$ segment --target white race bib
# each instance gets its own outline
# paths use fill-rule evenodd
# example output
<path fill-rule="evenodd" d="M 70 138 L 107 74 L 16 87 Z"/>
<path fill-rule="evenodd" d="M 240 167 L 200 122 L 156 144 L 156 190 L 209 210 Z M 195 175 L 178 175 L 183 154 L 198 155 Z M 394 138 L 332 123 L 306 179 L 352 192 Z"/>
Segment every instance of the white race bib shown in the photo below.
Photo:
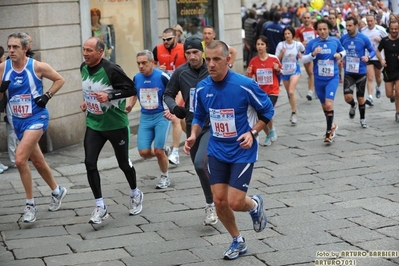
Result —
<path fill-rule="evenodd" d="M 235 137 L 237 136 L 237 132 L 235 122 L 235 115 L 234 110 L 233 108 L 229 109 L 215 109 L 209 108 L 210 120 L 213 132 L 213 136 L 219 138 L 228 138 Z"/>
<path fill-rule="evenodd" d="M 330 77 L 334 76 L 334 61 L 332 60 L 319 60 L 317 64 L 318 64 L 318 74 L 319 76 Z"/>
<path fill-rule="evenodd" d="M 195 88 L 190 88 L 189 103 L 189 110 L 190 112 L 194 112 L 194 100 L 195 92 Z"/>
<path fill-rule="evenodd" d="M 284 58 L 283 58 L 282 62 L 283 68 L 282 73 L 285 75 L 291 75 L 296 73 L 297 65 L 297 61 L 295 56 L 289 56 Z"/>
<path fill-rule="evenodd" d="M 346 71 L 352 73 L 359 73 L 360 59 L 361 58 L 351 57 L 347 57 L 345 58 L 346 66 Z"/>
<path fill-rule="evenodd" d="M 257 83 L 260 85 L 272 85 L 273 83 L 273 70 L 270 68 L 266 68 L 268 69 L 257 69 L 257 74 L 256 72 L 257 79 Z"/>
<path fill-rule="evenodd" d="M 32 104 L 31 95 L 29 94 L 22 94 L 20 95 L 14 95 L 9 101 L 10 108 L 13 116 L 20 118 L 24 118 L 32 116 Z"/>
<path fill-rule="evenodd" d="M 87 93 L 86 91 L 84 94 L 84 98 L 86 105 L 87 111 L 91 113 L 96 115 L 100 115 L 103 114 L 103 113 L 100 102 L 97 99 L 95 93 L 91 92 Z"/>
<path fill-rule="evenodd" d="M 140 103 L 143 108 L 149 110 L 157 109 L 159 107 L 158 88 L 142 88 L 139 90 L 140 98 Z"/>

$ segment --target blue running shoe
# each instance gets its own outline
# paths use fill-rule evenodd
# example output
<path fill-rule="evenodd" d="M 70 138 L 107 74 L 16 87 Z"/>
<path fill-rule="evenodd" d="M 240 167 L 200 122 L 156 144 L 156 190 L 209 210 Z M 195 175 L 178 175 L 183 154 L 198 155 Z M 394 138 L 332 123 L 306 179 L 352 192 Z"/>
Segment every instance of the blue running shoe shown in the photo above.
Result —
<path fill-rule="evenodd" d="M 252 218 L 253 222 L 253 228 L 255 232 L 259 232 L 263 231 L 266 227 L 267 223 L 267 219 L 263 206 L 263 201 L 262 197 L 258 195 L 255 195 L 251 198 L 258 203 L 256 211 L 251 211 L 250 214 Z"/>
<path fill-rule="evenodd" d="M 222 257 L 226 260 L 232 260 L 236 259 L 241 255 L 246 253 L 247 251 L 247 246 L 244 238 L 242 239 L 244 240 L 243 242 L 239 242 L 235 240 L 234 239 L 228 250 L 224 253 L 224 257 Z"/>

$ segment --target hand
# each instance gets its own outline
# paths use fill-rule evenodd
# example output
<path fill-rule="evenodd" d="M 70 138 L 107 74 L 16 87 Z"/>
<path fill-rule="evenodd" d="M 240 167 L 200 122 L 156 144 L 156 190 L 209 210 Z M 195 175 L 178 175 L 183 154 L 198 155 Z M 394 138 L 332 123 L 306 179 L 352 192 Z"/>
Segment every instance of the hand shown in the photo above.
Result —
<path fill-rule="evenodd" d="M 186 108 L 178 106 L 175 106 L 172 111 L 173 114 L 180 119 L 184 119 L 186 117 L 187 113 L 187 112 Z"/>
<path fill-rule="evenodd" d="M 127 105 L 125 108 L 125 113 L 130 113 L 133 107 L 134 106 Z"/>
<path fill-rule="evenodd" d="M 80 105 L 80 108 L 84 113 L 87 109 L 86 102 L 82 102 Z"/>
<path fill-rule="evenodd" d="M 246 72 L 247 76 L 250 76 L 252 73 L 253 66 L 252 65 L 248 67 L 247 68 Z"/>
<path fill-rule="evenodd" d="M 335 53 L 334 56 L 335 59 L 338 60 L 342 59 L 342 55 L 339 53 Z"/>
<path fill-rule="evenodd" d="M 2 81 L 2 83 L 0 87 L 0 92 L 3 93 L 8 89 L 10 82 L 9 80 L 5 81 Z"/>
<path fill-rule="evenodd" d="M 164 117 L 170 121 L 176 116 L 174 115 L 168 110 L 164 110 Z"/>
<path fill-rule="evenodd" d="M 185 140 L 185 144 L 183 148 L 183 151 L 188 155 L 190 155 L 190 152 L 191 148 L 194 144 L 196 140 L 196 137 L 192 135 L 187 139 Z"/>
<path fill-rule="evenodd" d="M 47 103 L 49 100 L 48 96 L 44 94 L 45 95 L 42 95 L 38 97 L 37 96 L 34 100 L 36 104 L 40 107 L 45 108 Z"/>
<path fill-rule="evenodd" d="M 322 47 L 318 46 L 312 53 L 313 58 L 314 57 L 322 51 Z"/>
<path fill-rule="evenodd" d="M 240 136 L 237 140 L 237 141 L 241 143 L 239 144 L 241 148 L 246 149 L 247 149 L 251 148 L 254 142 L 254 139 L 251 132 L 248 131 Z"/>
<path fill-rule="evenodd" d="M 273 65 L 274 71 L 275 69 L 278 73 L 280 70 L 279 64 L 274 62 Z"/>

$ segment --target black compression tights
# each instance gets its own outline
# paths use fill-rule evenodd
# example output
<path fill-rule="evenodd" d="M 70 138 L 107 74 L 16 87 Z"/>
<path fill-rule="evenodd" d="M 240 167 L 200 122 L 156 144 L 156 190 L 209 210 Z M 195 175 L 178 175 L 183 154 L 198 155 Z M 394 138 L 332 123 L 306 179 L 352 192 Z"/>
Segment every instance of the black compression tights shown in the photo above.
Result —
<path fill-rule="evenodd" d="M 129 131 L 128 127 L 116 130 L 106 131 L 96 131 L 87 127 L 84 140 L 85 160 L 85 164 L 87 172 L 88 181 L 92 190 L 95 199 L 102 198 L 101 185 L 100 177 L 97 166 L 98 157 L 103 147 L 107 140 L 112 144 L 119 167 L 124 173 L 131 189 L 135 189 L 137 187 L 136 178 L 136 172 L 129 158 Z"/>

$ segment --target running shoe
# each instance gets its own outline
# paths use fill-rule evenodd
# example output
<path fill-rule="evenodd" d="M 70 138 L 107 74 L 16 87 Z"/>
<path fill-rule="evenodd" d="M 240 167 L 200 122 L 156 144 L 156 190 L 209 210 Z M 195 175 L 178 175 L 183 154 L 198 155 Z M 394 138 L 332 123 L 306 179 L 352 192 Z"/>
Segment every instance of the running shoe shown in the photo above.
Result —
<path fill-rule="evenodd" d="M 368 127 L 366 119 L 360 119 L 360 123 L 362 128 L 367 128 Z"/>
<path fill-rule="evenodd" d="M 307 100 L 311 101 L 313 98 L 313 91 L 312 90 L 308 90 L 307 97 L 306 95 Z"/>
<path fill-rule="evenodd" d="M 164 150 L 167 157 L 171 154 L 172 151 L 171 147 L 167 146 L 166 146 Z"/>
<path fill-rule="evenodd" d="M 204 221 L 203 224 L 203 225 L 207 226 L 208 225 L 213 225 L 217 223 L 218 221 L 218 217 L 216 213 L 216 210 L 214 206 L 206 206 L 205 208 L 205 212 L 206 216 Z"/>
<path fill-rule="evenodd" d="M 358 103 L 356 101 L 354 107 L 351 106 L 350 109 L 349 114 L 349 118 L 352 119 L 355 117 L 357 107 Z"/>
<path fill-rule="evenodd" d="M 381 91 L 379 87 L 376 87 L 376 98 L 380 98 L 381 96 Z"/>
<path fill-rule="evenodd" d="M 61 186 L 59 186 L 59 189 L 60 191 L 58 195 L 51 194 L 51 202 L 48 208 L 49 211 L 57 211 L 61 206 L 62 201 L 65 197 L 67 192 L 67 189 Z"/>
<path fill-rule="evenodd" d="M 140 213 L 141 213 L 142 210 L 143 196 L 144 198 L 143 193 L 141 190 L 138 190 L 138 195 L 134 197 L 130 197 L 129 206 L 129 215 L 136 215 Z"/>
<path fill-rule="evenodd" d="M 24 209 L 23 222 L 26 223 L 30 223 L 35 222 L 36 218 L 37 209 L 36 206 L 31 205 L 27 204 Z"/>
<path fill-rule="evenodd" d="M 179 163 L 179 153 L 177 152 L 172 152 L 168 157 L 168 159 L 171 164 L 178 165 Z"/>
<path fill-rule="evenodd" d="M 399 123 L 399 113 L 396 113 L 395 117 L 395 121 Z"/>
<path fill-rule="evenodd" d="M 101 207 L 96 207 L 92 213 L 91 217 L 89 221 L 90 224 L 101 224 L 102 222 L 103 221 L 109 217 L 109 215 L 105 206 L 104 209 Z"/>
<path fill-rule="evenodd" d="M 395 96 L 394 96 L 390 98 L 390 101 L 391 103 L 395 103 Z"/>
<path fill-rule="evenodd" d="M 259 232 L 263 231 L 266 227 L 267 223 L 267 219 L 263 206 L 263 200 L 261 196 L 259 195 L 254 195 L 251 199 L 257 202 L 257 209 L 254 211 L 250 211 L 250 214 L 253 221 L 253 228 L 255 232 Z"/>
<path fill-rule="evenodd" d="M 10 167 L 3 165 L 1 162 L 0 165 L 0 169 L 4 171 L 3 172 L 8 170 L 9 168 Z"/>
<path fill-rule="evenodd" d="M 247 246 L 244 238 L 242 239 L 244 240 L 243 242 L 239 242 L 235 240 L 234 239 L 228 250 L 224 253 L 224 257 L 222 257 L 226 260 L 232 260 L 236 259 L 241 255 L 246 253 L 247 251 Z"/>
<path fill-rule="evenodd" d="M 324 142 L 328 143 L 332 143 L 333 141 L 333 139 L 336 135 L 336 130 L 338 129 L 338 125 L 335 123 L 334 122 L 330 132 L 326 132 L 326 133 L 325 137 Z"/>
<path fill-rule="evenodd" d="M 169 177 L 165 176 L 166 175 L 161 175 L 160 180 L 157 184 L 156 187 L 156 189 L 165 189 L 170 185 L 170 181 Z"/>
<path fill-rule="evenodd" d="M 296 124 L 297 122 L 297 115 L 294 113 L 292 113 L 290 120 L 291 124 Z"/>
<path fill-rule="evenodd" d="M 264 143 L 260 143 L 261 146 L 270 146 L 272 144 L 270 136 L 266 136 Z"/>
<path fill-rule="evenodd" d="M 372 97 L 371 96 L 370 94 L 367 98 L 365 103 L 371 107 L 375 106 L 374 105 L 374 102 Z"/>
<path fill-rule="evenodd" d="M 276 141 L 278 138 L 276 131 L 277 130 L 273 127 L 270 131 L 270 138 L 272 142 Z"/>

